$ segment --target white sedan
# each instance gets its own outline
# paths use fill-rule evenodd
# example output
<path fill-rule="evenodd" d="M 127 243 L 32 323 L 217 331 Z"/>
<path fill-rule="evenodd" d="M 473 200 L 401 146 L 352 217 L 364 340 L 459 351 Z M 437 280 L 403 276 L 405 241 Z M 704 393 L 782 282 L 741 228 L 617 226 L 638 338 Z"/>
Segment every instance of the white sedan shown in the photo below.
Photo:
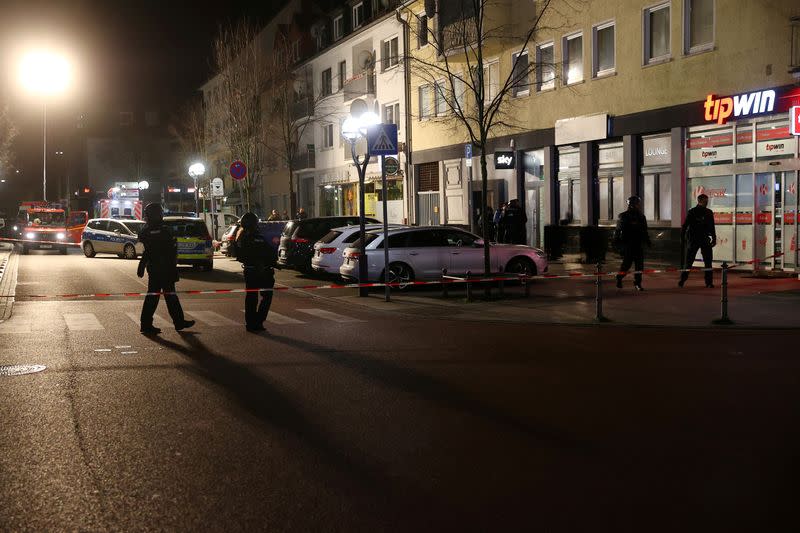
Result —
<path fill-rule="evenodd" d="M 338 275 L 343 259 L 343 250 L 349 246 L 359 238 L 360 228 L 358 225 L 350 225 L 341 227 L 334 228 L 327 234 L 314 244 L 314 250 L 311 262 L 312 268 L 317 272 Z M 368 224 L 364 226 L 366 231 L 373 231 L 382 230 L 382 224 Z M 389 224 L 387 228 L 392 229 L 407 227 L 402 225 L 393 224 Z"/>
<path fill-rule="evenodd" d="M 388 282 L 403 283 L 416 280 L 436 280 L 441 279 L 443 269 L 447 269 L 448 275 L 461 276 L 469 272 L 476 276 L 484 273 L 484 247 L 482 238 L 459 228 L 443 226 L 406 228 L 391 230 L 389 234 L 389 269 Z M 543 250 L 522 245 L 494 244 L 490 244 L 490 263 L 492 273 L 499 273 L 536 275 L 547 272 L 547 261 Z M 372 231 L 367 234 L 366 250 L 369 281 L 384 281 L 384 270 L 383 232 Z M 356 241 L 343 251 L 343 262 L 338 272 L 347 280 L 359 280 L 360 241 Z"/>

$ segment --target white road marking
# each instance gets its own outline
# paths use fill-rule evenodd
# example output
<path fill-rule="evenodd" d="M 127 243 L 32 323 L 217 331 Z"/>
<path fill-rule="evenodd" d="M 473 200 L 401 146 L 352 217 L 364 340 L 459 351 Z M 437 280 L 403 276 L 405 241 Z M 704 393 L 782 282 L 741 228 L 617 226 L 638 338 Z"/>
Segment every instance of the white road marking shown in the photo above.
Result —
<path fill-rule="evenodd" d="M 165 328 L 170 326 L 170 323 L 158 315 L 154 315 L 153 326 L 160 328 Z M 125 314 L 133 321 L 138 325 L 140 324 L 140 313 L 132 312 L 126 312 Z"/>
<path fill-rule="evenodd" d="M 136 354 L 139 352 L 137 351 L 123 351 L 120 353 L 124 355 L 131 354 Z"/>
<path fill-rule="evenodd" d="M 190 311 L 186 313 L 193 318 L 199 320 L 207 325 L 214 327 L 217 326 L 238 326 L 243 325 L 213 311 Z"/>
<path fill-rule="evenodd" d="M 21 320 L 15 320 L 14 316 L 11 320 L 1 323 L 0 324 L 0 334 L 17 334 L 21 333 L 26 334 L 31 333 L 31 323 Z"/>
<path fill-rule="evenodd" d="M 297 309 L 297 311 L 328 320 L 340 323 L 351 323 L 364 322 L 363 320 L 351 317 L 349 317 L 321 309 L 312 308 L 310 309 Z"/>
<path fill-rule="evenodd" d="M 269 311 L 266 321 L 270 323 L 281 325 L 292 324 L 305 324 L 306 322 L 289 317 L 273 311 Z M 245 309 L 240 312 L 244 313 Z"/>
<path fill-rule="evenodd" d="M 105 328 L 98 320 L 96 316 L 92 313 L 76 313 L 74 314 L 64 314 L 63 316 L 67 326 L 70 331 L 89 331 L 104 330 Z"/>
<path fill-rule="evenodd" d="M 111 349 L 94 349 L 95 352 L 111 352 Z"/>
<path fill-rule="evenodd" d="M 114 346 L 115 349 L 119 349 L 130 348 L 132 347 L 129 345 L 120 345 L 118 346 Z"/>

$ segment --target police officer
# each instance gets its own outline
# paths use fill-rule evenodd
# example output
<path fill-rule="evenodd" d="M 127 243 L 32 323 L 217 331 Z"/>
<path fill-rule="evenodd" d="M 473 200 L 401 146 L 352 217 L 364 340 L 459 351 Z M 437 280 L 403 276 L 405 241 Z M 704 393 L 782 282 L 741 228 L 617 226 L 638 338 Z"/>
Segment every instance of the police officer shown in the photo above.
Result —
<path fill-rule="evenodd" d="M 185 319 L 179 300 L 175 292 L 175 284 L 178 280 L 177 259 L 177 243 L 170 230 L 163 225 L 163 211 L 161 205 L 153 203 L 147 205 L 144 211 L 144 216 L 146 223 L 137 236 L 144 246 L 144 252 L 141 257 L 137 271 L 138 277 L 143 277 L 146 269 L 148 276 L 148 293 L 163 292 L 168 309 L 177 332 L 195 325 L 195 321 Z M 159 294 L 151 294 L 145 297 L 140 318 L 141 332 L 145 334 L 157 334 L 161 332 L 160 328 L 153 326 L 153 317 L 159 301 Z"/>
<path fill-rule="evenodd" d="M 277 257 L 274 249 L 258 231 L 258 218 L 253 212 L 247 212 L 240 219 L 240 229 L 236 237 L 237 251 L 237 260 L 243 263 L 244 276 L 247 289 L 269 289 L 248 291 L 245 297 L 245 318 L 247 332 L 258 332 L 265 331 L 263 324 L 267 317 L 273 296 L 274 278 L 274 267 Z M 259 304 L 259 293 L 261 297 Z"/>
<path fill-rule="evenodd" d="M 512 199 L 505 210 L 502 217 L 502 222 L 505 227 L 505 238 L 504 242 L 514 244 L 525 244 L 526 238 L 526 231 L 527 217 L 520 205 L 518 199 Z"/>
<path fill-rule="evenodd" d="M 614 242 L 623 257 L 619 272 L 616 278 L 618 288 L 622 288 L 622 280 L 633 262 L 635 268 L 634 281 L 634 287 L 640 291 L 644 290 L 642 286 L 642 272 L 644 261 L 644 245 L 650 246 L 651 242 L 648 233 L 646 218 L 641 211 L 641 199 L 637 196 L 631 196 L 628 200 L 628 209 L 619 214 L 614 235 Z"/>
<path fill-rule="evenodd" d="M 697 198 L 697 205 L 689 210 L 682 226 L 682 241 L 688 244 L 682 271 L 678 285 L 683 287 L 689 275 L 689 271 L 698 251 L 701 252 L 705 268 L 704 272 L 705 286 L 713 289 L 713 274 L 712 270 L 713 252 L 712 248 L 717 244 L 713 211 L 707 208 L 708 196 L 701 193 Z"/>

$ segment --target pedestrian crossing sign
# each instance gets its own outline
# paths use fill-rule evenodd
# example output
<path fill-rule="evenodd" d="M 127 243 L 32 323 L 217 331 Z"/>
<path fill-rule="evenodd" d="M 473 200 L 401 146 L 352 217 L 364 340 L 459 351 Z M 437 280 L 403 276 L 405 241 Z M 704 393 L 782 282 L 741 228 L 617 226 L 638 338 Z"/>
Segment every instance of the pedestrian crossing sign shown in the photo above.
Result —
<path fill-rule="evenodd" d="M 371 156 L 394 155 L 398 155 L 398 136 L 396 124 L 378 124 L 368 128 L 367 135 L 368 151 Z"/>

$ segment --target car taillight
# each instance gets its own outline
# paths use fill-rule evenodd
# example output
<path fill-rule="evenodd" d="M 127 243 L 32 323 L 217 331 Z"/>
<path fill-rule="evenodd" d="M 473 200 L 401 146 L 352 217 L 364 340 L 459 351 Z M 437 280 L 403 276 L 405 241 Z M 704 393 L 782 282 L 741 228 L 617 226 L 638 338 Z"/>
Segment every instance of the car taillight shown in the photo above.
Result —
<path fill-rule="evenodd" d="M 324 247 L 319 249 L 319 251 L 323 254 L 331 254 L 335 252 L 337 248 L 333 247 Z"/>
<path fill-rule="evenodd" d="M 298 243 L 296 244 L 305 243 L 309 243 L 309 240 L 304 238 L 292 238 L 291 241 L 293 243 Z"/>
<path fill-rule="evenodd" d="M 345 257 L 354 259 L 358 259 L 359 255 L 360 257 L 360 252 L 347 252 L 345 255 Z"/>

